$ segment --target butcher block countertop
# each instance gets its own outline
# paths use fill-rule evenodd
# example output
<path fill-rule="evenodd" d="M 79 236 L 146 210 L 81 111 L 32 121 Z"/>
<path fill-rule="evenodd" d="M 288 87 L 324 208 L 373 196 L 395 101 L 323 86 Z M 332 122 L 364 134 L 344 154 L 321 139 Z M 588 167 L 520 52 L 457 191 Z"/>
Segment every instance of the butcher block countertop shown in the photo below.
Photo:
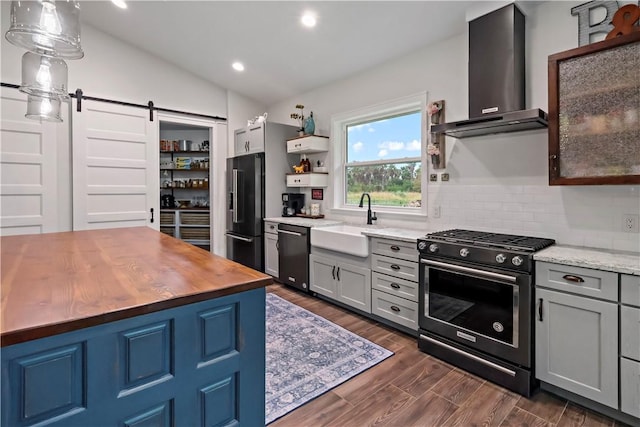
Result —
<path fill-rule="evenodd" d="M 1 237 L 1 310 L 0 319 L 1 345 L 6 346 L 197 302 L 263 287 L 273 282 L 271 277 L 146 227 L 127 228 Z"/>

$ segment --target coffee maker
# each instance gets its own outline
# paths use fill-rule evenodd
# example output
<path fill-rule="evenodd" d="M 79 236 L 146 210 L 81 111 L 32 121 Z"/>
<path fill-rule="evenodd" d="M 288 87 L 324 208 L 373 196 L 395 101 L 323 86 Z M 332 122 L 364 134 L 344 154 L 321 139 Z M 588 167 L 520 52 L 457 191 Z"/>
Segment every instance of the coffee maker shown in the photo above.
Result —
<path fill-rule="evenodd" d="M 305 195 L 301 193 L 282 193 L 282 201 L 283 205 L 282 216 L 287 217 L 295 216 L 297 214 L 301 213 L 303 207 L 305 202 Z"/>

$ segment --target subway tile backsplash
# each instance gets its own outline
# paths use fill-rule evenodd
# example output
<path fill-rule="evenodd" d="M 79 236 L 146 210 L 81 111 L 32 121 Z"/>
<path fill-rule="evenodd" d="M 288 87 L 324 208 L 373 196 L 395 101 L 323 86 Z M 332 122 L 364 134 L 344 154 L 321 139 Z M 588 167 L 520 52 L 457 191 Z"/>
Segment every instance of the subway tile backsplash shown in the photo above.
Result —
<path fill-rule="evenodd" d="M 429 231 L 450 228 L 469 228 L 502 233 L 524 234 L 555 239 L 560 244 L 640 252 L 640 234 L 622 232 L 622 215 L 640 213 L 640 186 L 561 187 L 532 185 L 528 186 L 476 185 L 442 185 L 429 186 L 428 200 L 429 212 L 433 212 L 433 207 L 440 206 L 441 218 L 428 217 Z"/>

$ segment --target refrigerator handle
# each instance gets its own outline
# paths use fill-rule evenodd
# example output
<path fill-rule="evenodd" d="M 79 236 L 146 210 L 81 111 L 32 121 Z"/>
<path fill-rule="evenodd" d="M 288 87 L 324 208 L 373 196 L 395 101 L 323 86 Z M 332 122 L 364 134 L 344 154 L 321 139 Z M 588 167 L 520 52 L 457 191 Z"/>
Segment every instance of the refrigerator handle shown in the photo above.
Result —
<path fill-rule="evenodd" d="M 232 199 L 231 203 L 232 205 L 233 219 L 233 223 L 238 223 L 238 193 L 237 195 L 238 187 L 238 169 L 233 169 L 232 174 Z"/>

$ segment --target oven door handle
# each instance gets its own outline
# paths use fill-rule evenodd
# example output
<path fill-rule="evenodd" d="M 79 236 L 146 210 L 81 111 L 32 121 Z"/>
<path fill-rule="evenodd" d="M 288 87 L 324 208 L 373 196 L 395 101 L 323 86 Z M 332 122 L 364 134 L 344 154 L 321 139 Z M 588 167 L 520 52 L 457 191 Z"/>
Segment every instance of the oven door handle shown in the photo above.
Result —
<path fill-rule="evenodd" d="M 481 270 L 474 268 L 461 266 L 442 262 L 424 259 L 421 259 L 421 263 L 431 266 L 440 268 L 455 272 L 466 273 L 471 274 L 477 277 L 493 280 L 495 280 L 511 284 L 515 284 L 517 280 L 516 276 L 507 275 L 488 271 Z"/>

